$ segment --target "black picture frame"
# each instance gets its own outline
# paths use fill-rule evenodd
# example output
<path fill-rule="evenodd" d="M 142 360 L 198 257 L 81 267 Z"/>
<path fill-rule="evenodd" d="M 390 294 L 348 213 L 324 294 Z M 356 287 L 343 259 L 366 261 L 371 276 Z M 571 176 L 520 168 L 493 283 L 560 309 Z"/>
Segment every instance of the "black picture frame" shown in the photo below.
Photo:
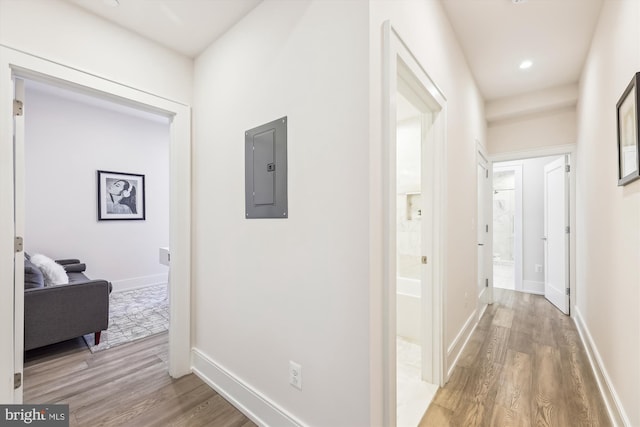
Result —
<path fill-rule="evenodd" d="M 146 216 L 145 207 L 145 176 L 141 174 L 137 174 L 99 170 L 97 172 L 97 195 L 98 221 L 113 220 L 145 220 Z"/>
<path fill-rule="evenodd" d="M 626 88 L 616 105 L 617 121 L 618 176 L 618 186 L 623 186 L 640 178 L 640 143 L 638 126 L 640 122 L 640 113 L 638 108 L 640 97 L 639 86 L 640 72 L 635 74 Z"/>

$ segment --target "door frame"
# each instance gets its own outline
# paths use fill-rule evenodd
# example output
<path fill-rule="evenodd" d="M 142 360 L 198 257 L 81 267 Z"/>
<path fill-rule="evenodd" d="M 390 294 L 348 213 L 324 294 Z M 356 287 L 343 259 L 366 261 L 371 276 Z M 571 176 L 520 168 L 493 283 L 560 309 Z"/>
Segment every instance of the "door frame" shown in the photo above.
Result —
<path fill-rule="evenodd" d="M 433 353 L 430 374 L 436 384 L 443 385 L 446 362 L 444 340 L 444 292 L 446 281 L 444 265 L 446 217 L 444 211 L 446 204 L 446 127 L 447 107 L 446 98 L 392 26 L 389 20 L 383 24 L 382 127 L 382 195 L 383 220 L 382 295 L 382 369 L 383 425 L 396 426 L 396 273 L 396 131 L 397 127 L 396 108 L 396 97 L 399 78 L 404 80 L 429 108 L 433 114 L 432 130 L 427 137 L 430 162 L 421 166 L 423 171 L 427 168 L 429 175 L 427 188 L 422 188 L 422 192 L 430 191 L 432 199 L 430 210 L 432 221 L 429 230 L 433 240 L 431 254 L 422 254 L 427 256 L 433 288 L 422 297 L 422 311 L 431 315 L 426 321 L 433 325 L 429 332 Z"/>
<path fill-rule="evenodd" d="M 478 259 L 478 265 L 483 264 L 488 285 L 478 294 L 477 309 L 478 316 L 477 321 L 481 318 L 488 305 L 493 304 L 493 265 L 492 261 L 493 245 L 493 241 L 492 237 L 493 231 L 493 226 L 492 185 L 493 181 L 492 172 L 492 164 L 485 148 L 476 140 L 477 152 L 476 150 L 477 165 L 485 170 L 487 174 L 485 186 L 481 187 L 477 182 L 476 186 L 479 190 L 477 196 L 477 204 L 478 214 L 481 208 L 484 214 L 485 221 L 488 226 L 485 238 L 483 254 L 483 260 Z M 484 225 L 477 222 L 476 227 L 480 230 Z M 479 272 L 476 272 L 476 276 L 480 281 Z M 484 190 L 480 192 L 480 187 Z"/>
<path fill-rule="evenodd" d="M 570 295 L 569 298 L 569 315 L 573 318 L 575 311 L 571 305 L 577 300 L 575 277 L 576 277 L 576 259 L 575 255 L 576 241 L 576 190 L 577 148 L 576 144 L 566 144 L 560 145 L 520 151 L 495 154 L 491 155 L 490 159 L 492 163 L 498 162 L 520 160 L 539 157 L 545 157 L 561 155 L 568 155 L 568 163 L 570 167 L 569 178 L 569 225 L 570 229 L 569 238 L 569 263 L 568 267 Z"/>
<path fill-rule="evenodd" d="M 170 227 L 171 267 L 169 273 L 169 283 L 177 285 L 169 287 L 170 308 L 169 351 L 169 374 L 175 378 L 191 373 L 190 353 L 191 348 L 190 306 L 191 272 L 191 115 L 190 106 L 60 64 L 0 45 L 0 190 L 2 199 L 12 202 L 0 204 L 0 293 L 12 297 L 0 299 L 0 336 L 14 344 L 0 348 L 0 402 L 22 403 L 22 386 L 13 390 L 14 373 L 23 373 L 23 306 L 24 284 L 19 270 L 14 279 L 14 264 L 22 265 L 22 259 L 14 263 L 15 222 L 20 223 L 21 219 L 14 215 L 14 164 L 13 117 L 14 79 L 27 78 L 86 92 L 137 108 L 161 114 L 170 118 Z M 17 149 L 21 151 L 24 141 L 17 141 Z"/>

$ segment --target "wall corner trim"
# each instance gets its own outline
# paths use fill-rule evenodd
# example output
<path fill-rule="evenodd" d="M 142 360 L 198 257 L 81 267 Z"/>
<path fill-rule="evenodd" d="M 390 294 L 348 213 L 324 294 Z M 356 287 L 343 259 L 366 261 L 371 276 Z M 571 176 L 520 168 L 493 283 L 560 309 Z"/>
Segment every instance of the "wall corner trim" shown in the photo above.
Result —
<path fill-rule="evenodd" d="M 241 380 L 197 349 L 192 348 L 192 372 L 199 377 L 240 411 L 257 424 L 261 426 L 294 427 L 304 427 L 303 423 L 297 420 L 265 396 Z"/>
<path fill-rule="evenodd" d="M 615 426 L 632 427 L 628 418 L 620 400 L 614 388 L 610 377 L 606 369 L 593 339 L 581 313 L 578 307 L 574 305 L 574 316 L 572 316 L 587 354 L 591 367 L 593 371 L 600 391 L 603 398 L 612 422 Z"/>

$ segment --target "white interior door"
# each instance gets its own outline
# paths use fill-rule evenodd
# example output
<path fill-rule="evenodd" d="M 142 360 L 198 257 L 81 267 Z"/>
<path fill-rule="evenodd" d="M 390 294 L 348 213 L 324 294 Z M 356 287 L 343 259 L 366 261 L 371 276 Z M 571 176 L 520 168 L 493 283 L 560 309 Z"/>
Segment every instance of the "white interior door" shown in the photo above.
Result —
<path fill-rule="evenodd" d="M 565 156 L 546 164 L 544 170 L 544 231 L 545 293 L 546 298 L 565 314 L 569 314 L 569 302 L 568 259 L 569 255 L 568 241 L 569 237 L 568 222 L 568 173 L 566 169 L 567 161 Z"/>

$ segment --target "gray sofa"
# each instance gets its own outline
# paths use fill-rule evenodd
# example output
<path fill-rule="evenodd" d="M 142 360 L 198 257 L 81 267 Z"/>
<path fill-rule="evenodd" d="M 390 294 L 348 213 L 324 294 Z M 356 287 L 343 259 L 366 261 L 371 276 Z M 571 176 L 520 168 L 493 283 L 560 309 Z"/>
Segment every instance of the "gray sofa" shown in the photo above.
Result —
<path fill-rule="evenodd" d="M 69 284 L 45 287 L 42 272 L 33 264 L 29 261 L 28 254 L 25 258 L 24 323 L 24 349 L 28 350 L 67 340 L 91 333 L 95 333 L 95 343 L 99 343 L 101 331 L 106 330 L 108 326 L 109 310 L 109 295 L 111 291 L 111 284 L 105 280 L 90 280 L 84 273 L 86 266 L 76 259 L 55 260 L 64 267 L 69 278 Z"/>

